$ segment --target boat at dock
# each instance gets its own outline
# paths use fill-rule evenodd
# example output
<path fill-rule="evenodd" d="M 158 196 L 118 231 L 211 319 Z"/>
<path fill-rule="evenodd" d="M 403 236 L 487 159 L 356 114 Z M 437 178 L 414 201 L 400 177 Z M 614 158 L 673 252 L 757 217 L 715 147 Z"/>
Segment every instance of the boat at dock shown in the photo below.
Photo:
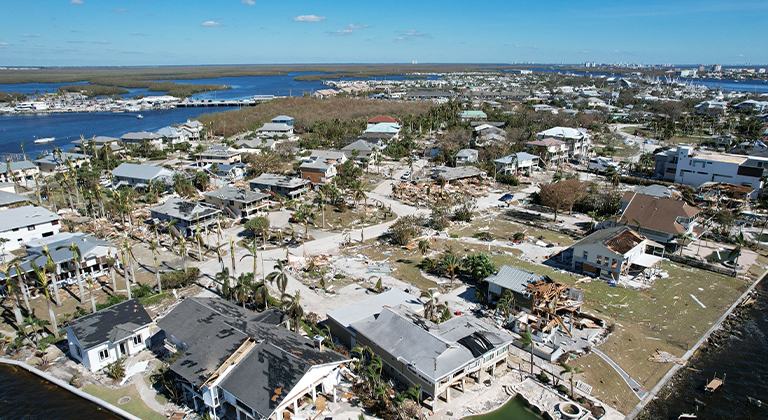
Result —
<path fill-rule="evenodd" d="M 45 137 L 47 138 L 43 138 L 35 139 L 34 142 L 36 144 L 44 144 L 53 142 L 55 139 L 55 137 Z"/>

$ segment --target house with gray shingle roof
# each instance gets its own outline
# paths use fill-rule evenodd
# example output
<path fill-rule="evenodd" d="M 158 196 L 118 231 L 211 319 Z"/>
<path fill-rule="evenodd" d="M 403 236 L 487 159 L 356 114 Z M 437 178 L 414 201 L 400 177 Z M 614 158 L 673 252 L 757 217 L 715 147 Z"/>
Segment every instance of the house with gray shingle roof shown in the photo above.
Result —
<path fill-rule="evenodd" d="M 181 232 L 185 236 L 191 236 L 195 229 L 204 227 L 215 222 L 221 211 L 208 204 L 182 200 L 177 198 L 169 198 L 166 202 L 158 206 L 150 208 L 151 217 L 165 222 L 176 221 L 173 226 Z"/>
<path fill-rule="evenodd" d="M 335 395 L 341 376 L 341 370 L 349 358 L 323 347 L 322 338 L 312 341 L 284 327 L 288 318 L 283 312 L 273 308 L 257 314 L 217 297 L 211 298 L 192 297 L 186 299 L 158 322 L 165 334 L 167 347 L 173 351 L 182 351 L 184 355 L 171 365 L 170 369 L 175 373 L 189 403 L 197 410 L 203 409 L 218 419 L 227 413 L 234 418 L 283 420 L 285 414 L 297 415 L 299 399 L 306 398 L 316 401 L 320 392 Z"/>
<path fill-rule="evenodd" d="M 421 386 L 421 391 L 432 397 L 432 409 L 434 410 L 438 399 L 444 397 L 450 403 L 450 388 L 456 383 L 464 384 L 465 378 L 472 376 L 477 383 L 487 372 L 493 374 L 496 364 L 506 359 L 513 337 L 505 331 L 472 316 L 462 315 L 436 325 L 422 316 L 423 307 L 417 299 L 402 291 L 394 289 L 383 294 L 369 298 L 328 314 L 329 325 L 342 342 L 349 341 L 352 346 L 358 345 L 370 347 L 382 360 L 384 369 L 389 375 L 407 386 Z"/>
<path fill-rule="evenodd" d="M 75 360 L 79 361 L 92 372 L 96 372 L 123 357 L 134 355 L 145 349 L 150 341 L 152 319 L 137 299 L 131 299 L 69 322 L 65 327 L 70 354 Z"/>
<path fill-rule="evenodd" d="M 223 207 L 227 207 L 240 217 L 247 217 L 268 206 L 270 195 L 265 193 L 244 188 L 239 188 L 231 185 L 227 185 L 217 190 L 204 193 L 204 201 L 219 208 Z"/>

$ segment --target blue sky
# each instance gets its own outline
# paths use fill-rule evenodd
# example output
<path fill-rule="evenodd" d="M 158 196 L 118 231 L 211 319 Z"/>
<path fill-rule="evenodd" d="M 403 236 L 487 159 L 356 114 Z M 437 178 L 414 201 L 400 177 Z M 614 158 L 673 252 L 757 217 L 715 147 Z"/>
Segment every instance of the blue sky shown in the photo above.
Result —
<path fill-rule="evenodd" d="M 0 66 L 81 66 L 213 64 L 332 63 L 492 63 L 525 62 L 553 63 L 612 62 L 711 64 L 768 64 L 768 48 L 765 33 L 768 22 L 768 1 L 655 1 L 539 1 L 491 0 L 483 2 L 445 0 L 437 2 L 391 0 L 386 2 L 336 1 L 192 0 L 3 0 L 3 23 L 0 27 Z"/>

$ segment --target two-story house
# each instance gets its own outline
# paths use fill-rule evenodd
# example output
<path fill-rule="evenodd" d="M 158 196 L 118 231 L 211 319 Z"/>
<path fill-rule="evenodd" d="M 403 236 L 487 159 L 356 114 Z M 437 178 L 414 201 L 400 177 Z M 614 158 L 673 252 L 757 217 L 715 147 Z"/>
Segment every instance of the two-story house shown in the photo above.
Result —
<path fill-rule="evenodd" d="M 299 168 L 301 174 L 301 178 L 309 181 L 313 184 L 325 184 L 330 183 L 337 173 L 336 165 L 345 163 L 347 159 L 346 152 L 334 150 L 313 150 L 311 154 Z"/>
<path fill-rule="evenodd" d="M 626 273 L 634 265 L 643 269 L 655 266 L 662 259 L 655 255 L 646 253 L 647 248 L 661 246 L 650 241 L 627 226 L 621 226 L 598 230 L 583 239 L 572 246 L 572 269 L 577 272 L 582 272 L 605 278 L 611 281 L 618 281 L 621 275 Z"/>
<path fill-rule="evenodd" d="M 203 194 L 205 202 L 220 208 L 226 207 L 239 217 L 246 217 L 255 213 L 264 208 L 268 207 L 270 195 L 265 193 L 244 188 L 239 188 L 231 185 L 227 185 L 217 190 L 207 192 Z"/>

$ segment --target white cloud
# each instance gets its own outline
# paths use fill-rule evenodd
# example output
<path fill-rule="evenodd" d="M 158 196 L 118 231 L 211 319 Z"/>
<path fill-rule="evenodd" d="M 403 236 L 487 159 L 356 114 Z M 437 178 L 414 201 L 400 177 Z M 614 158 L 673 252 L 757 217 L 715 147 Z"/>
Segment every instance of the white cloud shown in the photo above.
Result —
<path fill-rule="evenodd" d="M 365 29 L 370 27 L 369 25 L 351 24 L 350 23 L 347 27 L 347 29 Z"/>
<path fill-rule="evenodd" d="M 241 3 L 251 6 L 254 6 L 256 4 L 254 0 L 241 0 Z"/>
<path fill-rule="evenodd" d="M 291 18 L 292 21 L 299 22 L 321 22 L 326 20 L 327 19 L 323 16 L 309 15 L 302 15 L 295 17 Z"/>
<path fill-rule="evenodd" d="M 405 36 L 412 37 L 428 37 L 429 35 L 422 33 L 419 32 L 415 30 L 409 30 L 402 34 Z"/>
<path fill-rule="evenodd" d="M 73 4 L 77 5 L 81 5 L 85 4 L 85 2 L 81 0 L 71 0 L 70 3 Z"/>
<path fill-rule="evenodd" d="M 329 35 L 336 36 L 344 36 L 352 34 L 354 32 L 350 29 L 343 29 L 345 30 L 340 30 L 336 31 L 328 32 Z"/>
<path fill-rule="evenodd" d="M 115 12 L 126 12 L 130 10 L 123 8 L 122 8 L 117 8 L 112 10 Z"/>
<path fill-rule="evenodd" d="M 24 34 L 21 36 L 26 37 L 40 37 L 43 35 L 37 34 Z"/>
<path fill-rule="evenodd" d="M 0 46 L 7 46 L 11 45 L 11 44 L 4 42 L 0 42 Z"/>
<path fill-rule="evenodd" d="M 206 21 L 201 24 L 201 26 L 206 27 L 215 27 L 222 26 L 221 23 L 213 21 Z"/>
<path fill-rule="evenodd" d="M 87 42 L 85 41 L 68 41 L 68 43 L 79 44 L 83 44 Z"/>
<path fill-rule="evenodd" d="M 95 41 L 96 44 L 110 44 L 110 42 L 108 41 Z"/>
<path fill-rule="evenodd" d="M 138 32 L 132 32 L 130 33 L 129 34 L 129 35 L 134 36 L 146 36 L 146 34 Z"/>

